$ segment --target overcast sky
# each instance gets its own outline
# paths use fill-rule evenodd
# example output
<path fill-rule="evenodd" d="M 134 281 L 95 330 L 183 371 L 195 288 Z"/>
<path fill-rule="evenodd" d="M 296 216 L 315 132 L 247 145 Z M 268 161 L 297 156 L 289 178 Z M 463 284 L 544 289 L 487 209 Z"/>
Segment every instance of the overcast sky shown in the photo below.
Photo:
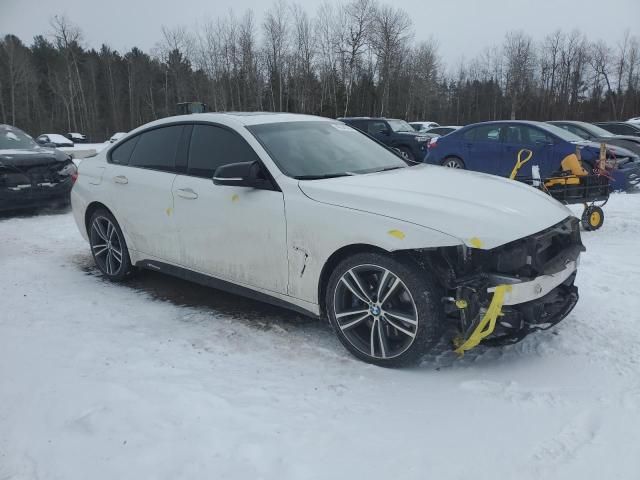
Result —
<path fill-rule="evenodd" d="M 472 58 L 488 46 L 500 43 L 508 30 L 524 29 L 537 39 L 558 28 L 568 31 L 579 27 L 592 40 L 603 38 L 614 45 L 628 28 L 632 34 L 640 35 L 640 0 L 391 0 L 386 2 L 405 9 L 413 19 L 416 40 L 437 39 L 440 54 L 448 65 L 456 65 L 461 58 Z M 272 2 L 268 0 L 0 0 L 0 34 L 13 33 L 29 44 L 35 35 L 50 31 L 49 20 L 53 15 L 64 14 L 82 28 L 86 45 L 98 47 L 104 42 L 122 52 L 136 45 L 147 52 L 160 38 L 161 26 L 194 25 L 207 19 L 226 14 L 231 7 L 239 15 L 249 8 L 255 12 L 257 26 L 261 23 L 262 14 Z M 297 0 L 311 15 L 324 0 Z"/>

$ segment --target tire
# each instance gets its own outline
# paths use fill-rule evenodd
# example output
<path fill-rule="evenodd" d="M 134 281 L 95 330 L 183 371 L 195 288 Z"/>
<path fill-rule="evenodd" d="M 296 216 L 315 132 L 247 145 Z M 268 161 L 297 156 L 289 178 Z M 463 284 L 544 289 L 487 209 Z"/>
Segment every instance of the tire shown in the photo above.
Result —
<path fill-rule="evenodd" d="M 601 207 L 595 206 L 589 206 L 584 209 L 581 220 L 581 223 L 585 231 L 593 231 L 597 230 L 603 226 L 604 220 L 604 213 Z"/>
<path fill-rule="evenodd" d="M 124 236 L 117 222 L 111 213 L 104 209 L 98 209 L 93 214 L 90 219 L 88 231 L 92 256 L 97 267 L 103 275 L 112 281 L 120 281 L 124 279 L 132 273 L 133 269 Z"/>
<path fill-rule="evenodd" d="M 415 157 L 411 150 L 408 147 L 404 146 L 399 146 L 398 149 L 403 157 L 404 158 L 409 161 L 414 162 L 415 162 Z"/>
<path fill-rule="evenodd" d="M 441 165 L 445 167 L 452 168 L 460 169 L 464 169 L 466 168 L 464 162 L 460 159 L 456 157 L 448 157 L 443 160 Z"/>
<path fill-rule="evenodd" d="M 442 293 L 428 273 L 417 266 L 388 255 L 373 253 L 359 253 L 351 256 L 339 263 L 329 278 L 325 302 L 326 311 L 331 325 L 342 344 L 356 357 L 366 362 L 385 367 L 397 367 L 413 365 L 419 362 L 423 356 L 431 351 L 439 341 L 444 330 L 444 313 L 441 300 Z"/>

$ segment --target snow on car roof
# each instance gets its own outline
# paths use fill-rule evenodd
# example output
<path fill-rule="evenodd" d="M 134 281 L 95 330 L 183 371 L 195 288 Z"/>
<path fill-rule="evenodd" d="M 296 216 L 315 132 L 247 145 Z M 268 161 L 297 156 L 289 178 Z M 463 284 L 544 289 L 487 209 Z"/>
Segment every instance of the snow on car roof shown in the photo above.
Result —
<path fill-rule="evenodd" d="M 50 141 L 57 143 L 70 143 L 71 141 L 66 137 L 60 134 L 57 134 L 45 133 L 40 136 L 44 135 L 48 137 Z"/>

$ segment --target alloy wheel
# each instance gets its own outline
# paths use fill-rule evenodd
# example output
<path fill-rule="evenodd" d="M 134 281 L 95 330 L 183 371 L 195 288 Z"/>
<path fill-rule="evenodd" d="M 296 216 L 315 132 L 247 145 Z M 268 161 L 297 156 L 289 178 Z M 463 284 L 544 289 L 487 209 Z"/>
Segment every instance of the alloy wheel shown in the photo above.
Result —
<path fill-rule="evenodd" d="M 97 264 L 101 271 L 110 276 L 117 275 L 122 267 L 123 261 L 123 243 L 113 222 L 109 219 L 103 216 L 99 216 L 94 219 L 91 228 L 91 232 L 90 236 L 92 253 Z"/>
<path fill-rule="evenodd" d="M 462 168 L 460 162 L 456 159 L 450 159 L 444 162 L 444 166 L 450 168 L 454 168 L 458 169 Z"/>
<path fill-rule="evenodd" d="M 418 330 L 418 313 L 413 297 L 401 279 L 388 269 L 375 265 L 361 265 L 351 268 L 340 277 L 334 292 L 334 309 L 336 322 L 343 336 L 358 350 L 364 354 L 379 359 L 387 359 L 399 356 L 413 344 Z"/>

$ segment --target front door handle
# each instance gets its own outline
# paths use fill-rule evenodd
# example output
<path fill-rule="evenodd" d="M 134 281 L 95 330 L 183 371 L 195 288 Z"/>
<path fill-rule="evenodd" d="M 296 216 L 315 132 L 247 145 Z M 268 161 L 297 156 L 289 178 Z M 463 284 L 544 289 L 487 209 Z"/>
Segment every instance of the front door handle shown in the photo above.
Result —
<path fill-rule="evenodd" d="M 190 188 L 186 188 L 184 189 L 178 189 L 177 191 L 177 195 L 185 199 L 196 199 L 198 198 L 198 194 Z"/>
<path fill-rule="evenodd" d="M 127 184 L 128 182 L 127 176 L 119 175 L 114 177 L 113 178 L 114 182 L 116 183 L 123 184 Z"/>

